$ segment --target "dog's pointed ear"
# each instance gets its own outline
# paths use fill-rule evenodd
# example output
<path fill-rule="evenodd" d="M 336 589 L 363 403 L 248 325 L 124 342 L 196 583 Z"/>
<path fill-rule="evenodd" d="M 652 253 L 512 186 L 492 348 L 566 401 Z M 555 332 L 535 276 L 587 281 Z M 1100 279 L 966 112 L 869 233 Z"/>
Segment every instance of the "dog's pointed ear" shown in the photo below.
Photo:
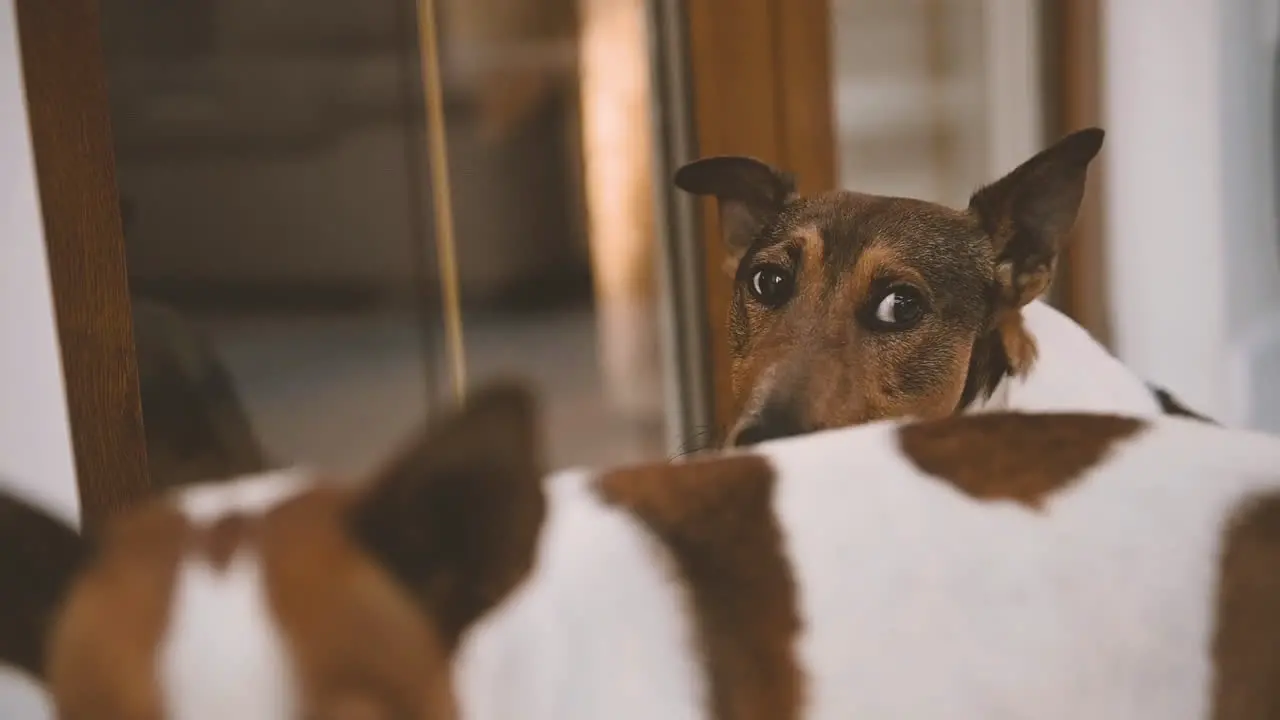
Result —
<path fill-rule="evenodd" d="M 758 236 L 761 230 L 776 217 L 796 193 L 795 179 L 790 175 L 756 159 L 743 156 L 719 156 L 705 158 L 688 163 L 677 170 L 673 181 L 678 188 L 695 195 L 717 197 L 721 230 L 731 260 L 735 266 Z"/>
<path fill-rule="evenodd" d="M 373 477 L 351 509 L 350 525 L 357 542 L 411 591 L 438 624 L 443 640 L 452 648 L 464 630 L 517 586 L 532 566 L 545 510 L 542 455 L 536 406 L 531 393 L 518 383 L 500 383 L 475 392 L 460 410 L 428 429 L 423 436 Z"/>
<path fill-rule="evenodd" d="M 1069 135 L 1025 162 L 1001 179 L 981 189 L 971 197 L 969 211 L 975 214 L 992 242 L 997 262 L 997 276 L 1004 300 L 1014 307 L 1021 307 L 1042 294 L 1051 282 L 1061 248 L 1074 224 L 1084 192 L 1087 167 L 1103 145 L 1104 133 L 1100 128 L 1090 128 Z"/>
<path fill-rule="evenodd" d="M 45 649 L 47 637 L 54 618 L 78 572 L 82 569 L 90 553 L 90 543 L 71 526 L 22 499 L 0 491 L 0 633 L 0 662 L 19 668 L 40 680 L 45 680 Z"/>

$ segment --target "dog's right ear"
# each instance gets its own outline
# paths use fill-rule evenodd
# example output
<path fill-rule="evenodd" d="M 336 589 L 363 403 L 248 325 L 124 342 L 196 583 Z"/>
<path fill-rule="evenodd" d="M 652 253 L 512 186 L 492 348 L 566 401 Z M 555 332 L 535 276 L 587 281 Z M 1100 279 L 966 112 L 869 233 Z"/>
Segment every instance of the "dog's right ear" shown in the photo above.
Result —
<path fill-rule="evenodd" d="M 697 160 L 680 167 L 674 175 L 674 183 L 678 188 L 695 195 L 711 195 L 718 199 L 721 230 L 731 259 L 735 266 L 756 239 L 763 228 L 774 219 L 796 194 L 795 180 L 791 175 L 776 169 L 757 159 L 743 156 L 718 156 Z"/>
<path fill-rule="evenodd" d="M 4 492 L 0 492 L 0 662 L 21 669 L 36 679 L 44 681 L 46 636 L 72 582 L 85 563 L 89 554 L 89 543 L 72 527 L 31 504 Z"/>
<path fill-rule="evenodd" d="M 1102 147 L 1105 133 L 1096 127 L 1072 133 L 1020 165 L 1001 179 L 977 191 L 970 199 L 970 209 L 987 233 L 996 256 L 998 281 L 1006 307 L 1017 309 L 1044 293 L 1052 280 L 1059 255 L 1077 216 L 1084 194 L 1087 168 Z"/>
<path fill-rule="evenodd" d="M 423 437 L 375 476 L 351 510 L 350 527 L 359 544 L 410 590 L 426 612 L 434 619 L 447 647 L 453 647 L 464 630 L 517 587 L 532 566 L 545 512 L 542 451 L 533 396 L 518 384 L 496 384 L 472 394 L 462 409 L 428 430 Z"/>

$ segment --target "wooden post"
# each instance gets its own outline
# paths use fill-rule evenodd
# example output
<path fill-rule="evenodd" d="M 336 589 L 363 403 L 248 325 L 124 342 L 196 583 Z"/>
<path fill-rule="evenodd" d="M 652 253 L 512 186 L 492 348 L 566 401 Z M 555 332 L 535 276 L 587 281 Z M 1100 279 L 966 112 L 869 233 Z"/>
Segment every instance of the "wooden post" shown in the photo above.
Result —
<path fill-rule="evenodd" d="M 826 0 L 687 0 L 688 28 L 694 97 L 694 124 L 699 155 L 748 154 L 797 174 L 801 192 L 829 190 L 837 183 L 830 50 L 830 11 Z M 731 388 L 727 325 L 729 302 L 734 288 L 723 270 L 726 258 L 713 199 L 706 199 L 703 204 L 707 304 L 716 424 L 723 432 L 739 410 Z"/>
<path fill-rule="evenodd" d="M 97 0 L 16 0 L 16 11 L 39 193 L 42 211 L 84 526 L 91 529 L 110 513 L 149 493 L 149 484 L 125 258 Z"/>

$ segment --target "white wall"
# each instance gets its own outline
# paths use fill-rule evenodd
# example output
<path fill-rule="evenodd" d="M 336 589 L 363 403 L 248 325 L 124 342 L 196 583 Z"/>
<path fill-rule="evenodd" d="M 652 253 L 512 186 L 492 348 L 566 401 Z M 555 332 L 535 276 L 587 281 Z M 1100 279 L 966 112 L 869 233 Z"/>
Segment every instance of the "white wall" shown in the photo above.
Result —
<path fill-rule="evenodd" d="M 66 519 L 79 523 L 79 505 L 57 337 L 22 81 L 13 0 L 0 0 L 0 484 L 44 505 Z"/>
<path fill-rule="evenodd" d="M 987 171 L 980 183 L 989 182 L 1009 172 L 1057 138 L 1043 138 L 1043 98 L 1040 80 L 1039 10 L 1034 0 L 983 0 L 981 8 L 983 36 L 983 68 L 985 72 Z"/>
<path fill-rule="evenodd" d="M 1108 137 L 1102 160 L 1106 172 L 1108 278 L 1116 349 L 1121 358 L 1152 380 L 1164 384 L 1190 404 L 1227 422 L 1280 428 L 1280 415 L 1267 412 L 1267 398 L 1280 388 L 1280 267 L 1277 263 L 1272 197 L 1270 120 L 1273 17 L 1275 0 L 1107 0 L 1103 1 L 1104 111 Z"/>
<path fill-rule="evenodd" d="M 35 501 L 71 522 L 79 522 L 79 505 L 48 271 L 24 97 L 13 0 L 0 0 L 0 486 Z M 17 719 L 51 718 L 49 702 L 41 688 L 10 668 L 0 666 L 0 717 Z"/>

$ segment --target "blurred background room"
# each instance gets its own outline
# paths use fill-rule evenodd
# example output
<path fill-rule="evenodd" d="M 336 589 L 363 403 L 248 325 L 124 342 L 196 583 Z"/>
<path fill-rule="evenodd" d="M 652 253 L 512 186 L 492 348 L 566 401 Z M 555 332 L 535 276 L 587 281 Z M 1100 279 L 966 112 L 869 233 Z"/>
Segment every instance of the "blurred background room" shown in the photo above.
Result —
<path fill-rule="evenodd" d="M 535 380 L 545 399 L 555 466 L 669 456 L 708 442 L 727 415 L 723 322 L 727 294 L 705 208 L 671 191 L 670 170 L 696 155 L 738 153 L 759 156 L 797 172 L 806 192 L 840 186 L 963 205 L 971 192 L 1070 130 L 1100 124 L 1110 132 L 1052 299 L 1143 373 L 1210 414 L 1280 430 L 1280 366 L 1274 338 L 1280 285 L 1271 187 L 1276 1 L 1266 0 L 438 0 L 435 9 L 468 382 L 515 373 Z M 160 307 L 223 363 L 262 453 L 351 471 L 363 470 L 423 417 L 452 402 L 424 83 L 423 2 L 390 0 L 99 0 L 129 278 L 139 342 L 159 342 L 146 313 Z"/>

